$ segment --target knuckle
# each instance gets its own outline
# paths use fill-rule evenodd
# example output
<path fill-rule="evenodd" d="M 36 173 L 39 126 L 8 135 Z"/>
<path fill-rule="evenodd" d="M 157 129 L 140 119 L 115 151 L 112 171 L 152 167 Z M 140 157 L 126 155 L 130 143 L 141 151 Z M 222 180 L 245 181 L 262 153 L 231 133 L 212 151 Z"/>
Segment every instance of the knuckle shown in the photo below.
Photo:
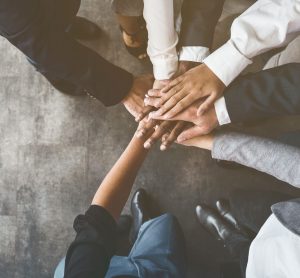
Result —
<path fill-rule="evenodd" d="M 177 103 L 177 107 L 180 109 L 181 109 L 185 108 L 186 104 L 184 101 L 180 101 Z"/>
<path fill-rule="evenodd" d="M 171 102 L 176 103 L 180 100 L 179 99 L 177 95 L 175 95 L 171 97 L 170 100 Z"/>

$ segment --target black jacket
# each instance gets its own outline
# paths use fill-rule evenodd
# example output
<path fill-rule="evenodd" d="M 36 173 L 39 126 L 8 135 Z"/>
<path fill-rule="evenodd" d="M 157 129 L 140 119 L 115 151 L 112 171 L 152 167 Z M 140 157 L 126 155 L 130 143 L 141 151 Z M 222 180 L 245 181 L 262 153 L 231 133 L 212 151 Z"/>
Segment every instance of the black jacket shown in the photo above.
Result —
<path fill-rule="evenodd" d="M 225 100 L 228 112 L 232 123 L 255 121 L 276 116 L 289 115 L 299 115 L 300 107 L 300 63 L 292 63 L 278 67 L 239 77 L 225 90 Z"/>
<path fill-rule="evenodd" d="M 211 49 L 213 39 L 216 25 L 218 21 L 223 9 L 223 5 L 225 0 L 184 0 L 182 7 L 182 22 L 180 38 L 179 43 L 180 46 L 202 46 Z"/>
<path fill-rule="evenodd" d="M 78 11 L 81 0 L 0 0 L 0 33 L 27 56 L 36 66 L 39 71 L 50 74 L 60 79 L 65 80 L 79 88 L 87 91 L 98 99 L 107 106 L 119 103 L 128 93 L 132 85 L 133 78 L 131 74 L 124 70 L 111 64 L 95 52 L 84 46 L 68 35 L 65 30 L 71 23 Z"/>
<path fill-rule="evenodd" d="M 85 214 L 85 215 L 78 215 L 74 221 L 74 228 L 76 232 L 76 237 L 68 249 L 65 262 L 64 278 L 97 278 L 104 277 L 108 269 L 110 261 L 115 252 L 116 232 L 116 224 L 112 216 L 103 208 L 92 204 Z"/>

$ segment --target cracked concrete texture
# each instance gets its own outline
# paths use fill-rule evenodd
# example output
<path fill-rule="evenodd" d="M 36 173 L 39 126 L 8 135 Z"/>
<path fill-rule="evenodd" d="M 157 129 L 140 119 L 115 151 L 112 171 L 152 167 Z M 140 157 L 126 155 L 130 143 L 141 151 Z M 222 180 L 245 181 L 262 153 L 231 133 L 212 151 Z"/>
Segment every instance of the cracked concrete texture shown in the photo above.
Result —
<path fill-rule="evenodd" d="M 107 109 L 97 102 L 87 97 L 69 97 L 61 94 L 52 88 L 41 75 L 30 66 L 23 55 L 1 37 L 0 42 L 0 57 L 1 61 L 0 78 L 0 259 L 1 277 L 34 278 L 52 277 L 56 265 L 65 252 L 74 235 L 72 227 L 73 220 L 76 215 L 85 211 L 99 183 L 126 146 L 136 127 L 136 123 L 121 105 Z M 228 256 L 220 244 L 212 239 L 197 223 L 194 213 L 194 208 L 200 201 L 212 204 L 217 198 L 229 196 L 231 191 L 240 187 L 274 189 L 280 191 L 294 192 L 294 190 L 268 176 L 246 169 L 237 170 L 220 168 L 212 161 L 209 154 L 204 151 L 175 146 L 169 152 L 161 153 L 156 147 L 150 154 L 140 172 L 135 184 L 135 188 L 144 187 L 150 194 L 156 205 L 163 212 L 167 211 L 177 215 L 185 233 L 190 260 L 189 277 L 215 277 L 216 263 L 220 260 L 226 260 Z M 126 53 L 121 41 L 119 31 L 109 7 L 109 1 L 88 0 L 83 2 L 80 13 L 94 21 L 102 28 L 104 33 L 102 39 L 88 45 L 111 61 L 135 73 L 149 72 L 149 66 L 139 62 Z M 279 125 L 293 129 L 299 126 L 299 119 L 284 119 L 275 125 L 269 124 L 273 128 L 270 132 L 276 133 Z M 260 130 L 266 131 L 264 127 Z"/>

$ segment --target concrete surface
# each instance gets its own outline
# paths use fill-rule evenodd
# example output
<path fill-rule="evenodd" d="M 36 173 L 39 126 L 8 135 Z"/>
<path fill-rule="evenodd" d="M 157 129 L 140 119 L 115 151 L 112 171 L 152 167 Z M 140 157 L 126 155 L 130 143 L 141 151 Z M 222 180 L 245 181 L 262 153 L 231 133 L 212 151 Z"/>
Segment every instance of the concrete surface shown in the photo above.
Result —
<path fill-rule="evenodd" d="M 121 153 L 135 130 L 136 124 L 128 113 L 121 105 L 108 109 L 104 108 L 101 104 L 87 97 L 72 98 L 61 94 L 53 89 L 27 62 L 24 56 L 7 42 L 0 38 L 0 236 L 0 278 L 36 278 L 52 277 L 56 265 L 65 252 L 74 235 L 72 223 L 75 216 L 85 211 L 100 181 Z M 135 188 L 144 187 L 150 194 L 156 205 L 163 212 L 167 211 L 173 213 L 178 217 L 186 236 L 190 263 L 188 276 L 206 278 L 215 277 L 217 261 L 229 259 L 221 244 L 212 239 L 198 224 L 194 214 L 194 207 L 199 201 L 211 203 L 220 197 L 227 197 L 235 188 L 261 188 L 295 192 L 292 188 L 267 176 L 248 169 L 235 170 L 219 168 L 205 151 L 176 146 L 166 153 L 161 153 L 157 147 L 151 152 L 136 181 Z M 105 31 L 102 40 L 89 45 L 109 60 L 135 73 L 149 71 L 149 67 L 142 64 L 127 54 L 120 40 L 120 34 L 109 7 L 109 1 L 89 0 L 83 2 L 80 13 L 96 22 Z M 263 128 L 253 128 L 268 135 L 278 133 L 279 128 L 294 129 L 299 125 L 299 119 L 276 120 L 276 124 L 263 123 Z M 273 129 L 265 129 L 270 125 Z"/>

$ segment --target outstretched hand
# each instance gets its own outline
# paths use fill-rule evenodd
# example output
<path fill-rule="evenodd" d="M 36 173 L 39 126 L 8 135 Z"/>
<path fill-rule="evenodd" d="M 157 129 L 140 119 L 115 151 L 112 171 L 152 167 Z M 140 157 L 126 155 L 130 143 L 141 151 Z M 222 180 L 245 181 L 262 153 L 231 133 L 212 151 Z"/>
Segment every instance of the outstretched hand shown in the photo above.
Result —
<path fill-rule="evenodd" d="M 202 64 L 189 70 L 180 76 L 171 81 L 170 83 L 161 90 L 151 90 L 147 93 L 150 97 L 157 98 L 153 106 L 159 109 L 150 115 L 153 117 L 164 116 L 165 120 L 172 118 L 198 100 L 203 100 L 197 110 L 197 115 L 202 115 L 212 107 L 214 103 L 223 93 L 225 86 L 222 82 L 205 64 Z M 147 97 L 145 101 L 147 105 Z"/>
<path fill-rule="evenodd" d="M 123 101 L 123 103 L 126 108 L 131 115 L 135 118 L 136 118 L 144 111 L 148 111 L 148 114 L 154 108 L 150 107 L 145 107 L 144 104 L 144 99 L 147 92 L 151 89 L 153 85 L 154 79 L 152 75 L 144 75 L 136 77 L 135 76 L 132 87 L 128 94 Z"/>
<path fill-rule="evenodd" d="M 183 122 L 168 121 L 164 121 L 149 119 L 148 116 L 149 112 L 155 109 L 151 106 L 145 106 L 143 112 L 138 115 L 137 119 L 140 123 L 138 128 L 136 132 L 136 136 L 140 138 L 146 135 L 150 129 L 155 129 L 155 130 L 144 143 L 144 147 L 148 149 L 152 147 L 158 139 L 162 139 L 162 142 L 160 148 L 163 151 L 169 148 L 172 144 L 177 138 L 180 133 L 187 127 L 187 123 Z M 154 90 L 163 88 L 165 86 L 171 81 L 168 80 L 161 81 L 155 81 L 153 87 Z"/>
<path fill-rule="evenodd" d="M 189 122 L 193 124 L 193 126 L 186 129 L 178 136 L 177 140 L 179 143 L 192 138 L 196 136 L 205 135 L 209 133 L 219 125 L 216 113 L 214 107 L 210 109 L 205 114 L 201 115 L 197 115 L 197 111 L 199 106 L 203 101 L 199 100 L 201 101 L 197 101 L 191 105 L 189 107 L 172 118 L 168 119 L 170 121 L 182 121 Z M 150 118 L 154 120 L 163 120 L 166 118 L 163 116 L 151 116 L 152 112 L 150 114 Z M 150 105 L 157 100 L 149 97 L 148 102 Z"/>

